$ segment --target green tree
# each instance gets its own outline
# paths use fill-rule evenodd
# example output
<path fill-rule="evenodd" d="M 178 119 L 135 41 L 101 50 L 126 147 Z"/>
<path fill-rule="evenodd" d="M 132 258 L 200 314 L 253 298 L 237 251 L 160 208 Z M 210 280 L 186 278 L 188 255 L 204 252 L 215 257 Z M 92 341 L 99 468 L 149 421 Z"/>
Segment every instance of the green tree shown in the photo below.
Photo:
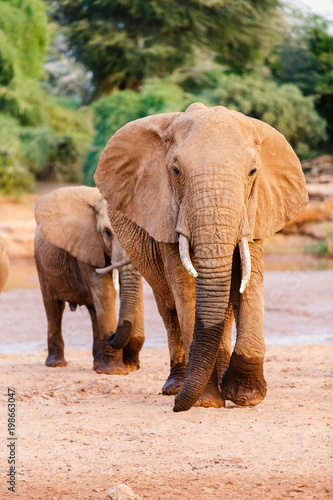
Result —
<path fill-rule="evenodd" d="M 150 115 L 159 113 L 184 111 L 189 104 L 198 100 L 209 106 L 222 105 L 267 122 L 284 134 L 300 156 L 307 156 L 311 150 L 315 150 L 319 142 L 326 139 L 325 126 L 325 121 L 319 116 L 314 107 L 313 96 L 305 97 L 296 86 L 289 84 L 279 86 L 274 82 L 249 75 L 243 76 L 224 73 L 220 67 L 216 66 L 206 72 L 191 70 L 163 80 L 155 79 L 147 82 L 141 89 L 140 93 L 127 89 L 122 91 L 115 91 L 97 100 L 92 106 L 94 113 L 95 137 L 84 164 L 85 182 L 90 185 L 94 185 L 93 176 L 101 154 L 110 137 L 120 128 L 130 121 Z"/>
<path fill-rule="evenodd" d="M 40 0 L 0 0 L 0 110 L 18 118 L 22 124 L 34 124 L 40 119 L 39 111 L 36 105 L 36 82 L 41 76 L 47 39 L 47 22 L 44 3 Z"/>
<path fill-rule="evenodd" d="M 313 95 L 315 100 L 315 106 L 320 115 L 326 119 L 328 124 L 329 146 L 332 151 L 333 143 L 333 37 L 329 32 L 330 23 L 320 16 L 304 14 L 298 11 L 291 13 L 281 38 L 276 46 L 267 59 L 267 65 L 271 68 L 274 79 L 280 83 L 292 83 L 298 87 L 305 96 Z"/>
<path fill-rule="evenodd" d="M 48 39 L 48 27 L 44 1 L 40 0 L 0 0 L 0 193 L 26 190 L 32 187 L 34 178 L 54 178 L 70 180 L 80 179 L 82 158 L 88 151 L 92 135 L 91 112 L 84 110 L 72 110 L 60 105 L 43 91 L 40 84 L 43 74 L 43 65 Z"/>
<path fill-rule="evenodd" d="M 274 82 L 251 75 L 227 75 L 220 72 L 220 78 L 215 73 L 215 80 L 213 88 L 203 90 L 196 93 L 196 98 L 208 105 L 222 105 L 241 112 L 249 116 L 260 119 L 268 123 L 285 135 L 288 141 L 293 147 L 298 155 L 304 158 L 322 142 L 327 139 L 325 120 L 319 116 L 315 108 L 313 96 L 303 96 L 300 90 L 294 85 L 290 84 L 278 85 Z"/>
<path fill-rule="evenodd" d="M 49 0 L 54 19 L 62 25 L 66 26 L 70 44 L 78 61 L 82 61 L 92 72 L 98 95 L 116 89 L 137 89 L 148 76 L 165 77 L 178 67 L 192 62 L 198 48 L 207 51 L 211 57 L 238 70 L 257 58 L 261 48 L 270 34 L 271 22 L 279 13 L 280 0 L 90 0 Z"/>

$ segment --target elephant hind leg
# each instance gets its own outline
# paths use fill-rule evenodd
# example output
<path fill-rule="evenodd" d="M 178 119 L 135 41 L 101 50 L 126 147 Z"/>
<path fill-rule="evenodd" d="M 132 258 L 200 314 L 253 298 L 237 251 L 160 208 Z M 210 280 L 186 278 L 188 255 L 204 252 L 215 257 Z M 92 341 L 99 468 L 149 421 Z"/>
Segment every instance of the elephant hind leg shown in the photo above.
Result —
<path fill-rule="evenodd" d="M 48 351 L 48 355 L 45 364 L 50 367 L 57 367 L 68 366 L 64 356 L 64 344 L 61 325 L 62 325 L 62 318 L 65 306 L 65 302 L 52 297 L 43 297 L 47 319 L 48 329 L 47 333 Z"/>
<path fill-rule="evenodd" d="M 218 378 L 217 369 L 216 364 L 205 389 L 202 395 L 196 402 L 193 406 L 198 406 L 207 408 L 211 407 L 216 408 L 220 408 L 225 406 L 225 402 L 218 389 Z"/>

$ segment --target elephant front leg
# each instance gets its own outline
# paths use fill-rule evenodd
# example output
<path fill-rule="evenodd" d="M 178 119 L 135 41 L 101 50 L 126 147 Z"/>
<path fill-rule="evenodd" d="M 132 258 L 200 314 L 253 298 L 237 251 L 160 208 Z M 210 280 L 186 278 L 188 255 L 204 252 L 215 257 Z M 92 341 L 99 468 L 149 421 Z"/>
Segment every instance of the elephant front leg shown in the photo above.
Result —
<path fill-rule="evenodd" d="M 123 355 L 122 350 L 113 349 L 108 342 L 109 335 L 111 331 L 115 331 L 117 326 L 117 317 L 115 308 L 116 292 L 113 284 L 112 277 L 108 274 L 101 277 L 97 276 L 94 268 L 87 264 L 80 263 L 80 267 L 83 278 L 91 298 L 91 302 L 87 307 L 89 311 L 92 321 L 94 341 L 93 342 L 94 370 L 98 373 L 127 375 L 128 371 L 123 361 Z"/>
<path fill-rule="evenodd" d="M 162 394 L 167 395 L 174 395 L 181 391 L 185 377 L 186 367 L 185 354 L 183 344 L 181 338 L 180 326 L 179 323 L 176 310 L 168 308 L 163 298 L 161 298 L 158 294 L 154 293 L 159 312 L 163 320 L 167 332 L 170 361 L 170 372 L 168 377 L 162 388 Z"/>
<path fill-rule="evenodd" d="M 220 408 L 225 406 L 224 398 L 222 397 L 219 389 L 223 376 L 228 367 L 230 362 L 231 346 L 232 327 L 234 316 L 231 302 L 228 307 L 221 341 L 215 365 L 212 373 L 205 389 L 200 399 L 196 402 L 194 406 L 211 407 Z"/>
<path fill-rule="evenodd" d="M 194 406 L 198 407 L 199 406 L 207 408 L 211 407 L 214 408 L 221 408 L 225 406 L 225 402 L 218 389 L 218 379 L 217 366 L 215 365 L 206 387 L 202 395 L 196 402 Z"/>
<path fill-rule="evenodd" d="M 65 302 L 62 301 L 55 298 L 44 299 L 44 304 L 47 317 L 48 331 L 47 330 L 48 355 L 44 365 L 51 367 L 59 367 L 68 366 L 64 356 L 64 343 L 62 335 L 62 327 L 61 329 L 63 312 L 65 307 Z"/>
<path fill-rule="evenodd" d="M 88 309 L 91 317 L 93 329 L 93 350 L 94 362 L 93 367 L 96 372 L 100 374 L 107 374 L 114 375 L 116 374 L 127 375 L 129 372 L 123 361 L 123 355 L 122 350 L 114 350 L 108 343 L 108 330 L 98 324 L 102 322 L 102 318 L 98 321 L 96 312 L 94 306 L 89 306 Z M 103 330 L 105 331 L 103 336 Z"/>
<path fill-rule="evenodd" d="M 264 378 L 263 367 L 265 347 L 263 321 L 264 317 L 263 267 L 264 263 L 264 254 L 262 241 L 256 241 L 250 245 L 251 259 L 251 281 L 243 294 L 238 293 L 240 278 L 235 280 L 237 291 L 231 291 L 237 330 L 237 338 L 235 348 L 230 360 L 229 366 L 223 377 L 221 388 L 223 396 L 238 405 L 245 406 L 256 405 L 264 399 L 267 389 L 267 385 Z M 240 255 L 235 255 L 236 262 Z"/>
<path fill-rule="evenodd" d="M 123 349 L 123 361 L 129 371 L 133 371 L 140 368 L 139 354 L 145 341 L 144 318 L 143 291 L 143 285 L 141 280 L 137 306 L 135 314 L 134 319 L 131 336 L 129 341 Z"/>

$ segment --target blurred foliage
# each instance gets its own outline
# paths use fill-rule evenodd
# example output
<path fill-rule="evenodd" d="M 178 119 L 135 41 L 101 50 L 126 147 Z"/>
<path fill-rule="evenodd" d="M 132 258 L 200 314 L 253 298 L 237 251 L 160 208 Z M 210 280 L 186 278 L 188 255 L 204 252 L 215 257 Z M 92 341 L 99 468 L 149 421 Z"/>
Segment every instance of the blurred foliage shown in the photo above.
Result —
<path fill-rule="evenodd" d="M 0 113 L 0 193 L 5 194 L 20 193 L 31 189 L 33 185 L 33 177 L 27 168 L 24 159 L 25 159 L 22 144 L 20 140 L 20 125 L 16 119 L 2 113 Z"/>
<path fill-rule="evenodd" d="M 154 76 L 165 77 L 181 66 L 192 64 L 197 47 L 207 51 L 210 57 L 239 71 L 257 59 L 261 50 L 273 33 L 272 27 L 280 14 L 281 0 L 183 0 L 85 0 L 78 2 L 74 0 L 49 0 L 50 8 L 54 19 L 62 26 L 66 26 L 70 46 L 76 58 L 85 64 L 93 74 L 93 79 L 98 95 L 118 89 L 137 89 L 146 79 Z"/>
<path fill-rule="evenodd" d="M 315 105 L 318 112 L 328 122 L 328 135 L 329 141 L 324 148 L 333 151 L 333 37 L 330 31 L 330 23 L 320 16 L 304 13 L 300 11 L 291 11 L 286 17 L 286 22 L 280 37 L 277 41 L 276 45 L 267 58 L 266 65 L 271 69 L 274 79 L 279 83 L 292 83 L 298 87 L 304 95 L 313 95 L 315 99 Z"/>
<path fill-rule="evenodd" d="M 305 97 L 295 85 L 290 84 L 278 85 L 274 82 L 251 74 L 240 76 L 233 74 L 226 74 L 218 68 L 209 72 L 196 74 L 194 68 L 190 72 L 182 75 L 179 80 L 185 91 L 193 91 L 196 99 L 209 106 L 222 105 L 266 122 L 281 132 L 293 147 L 298 155 L 305 158 L 309 152 L 317 147 L 319 143 L 327 138 L 325 130 L 326 123 L 315 110 L 314 100 L 312 96 Z"/>
<path fill-rule="evenodd" d="M 40 0 L 0 0 L 0 110 L 18 118 L 22 125 L 35 125 L 40 119 L 39 105 L 40 101 L 37 91 L 36 82 L 41 76 L 47 39 L 47 22 L 44 3 Z"/>
<path fill-rule="evenodd" d="M 68 46 L 68 40 L 63 31 L 56 23 L 49 23 L 49 29 L 51 36 L 51 43 L 46 54 L 44 67 L 45 75 L 45 79 L 42 84 L 44 89 L 50 94 L 56 96 L 59 104 L 61 98 L 65 98 L 67 102 L 71 101 L 75 109 L 82 104 L 90 103 L 93 97 L 94 87 L 92 84 L 92 75 L 83 64 L 75 60 Z"/>
<path fill-rule="evenodd" d="M 88 151 L 93 133 L 91 114 L 90 110 L 82 110 L 74 111 L 56 105 L 50 102 L 48 104 L 47 120 L 39 127 L 22 127 L 20 135 L 25 153 L 25 157 L 30 170 L 34 175 L 37 180 L 46 180 L 51 179 L 62 180 L 70 182 L 82 182 L 82 160 Z"/>
<path fill-rule="evenodd" d="M 301 158 L 333 152 L 333 40 L 328 23 L 323 18 L 292 9 L 281 0 L 97 0 L 0 0 L 0 193 L 31 189 L 35 179 L 53 179 L 71 181 L 85 181 L 91 185 L 100 154 L 113 133 L 129 121 L 155 113 L 183 111 L 191 102 L 201 101 L 208 105 L 223 105 L 267 122 L 283 133 Z M 94 99 L 93 105 L 83 106 Z"/>
<path fill-rule="evenodd" d="M 93 132 L 90 110 L 74 110 L 72 105 L 63 100 L 60 105 L 39 86 L 43 75 L 43 64 L 47 44 L 48 30 L 44 3 L 40 0 L 0 0 L 0 193 L 18 192 L 33 188 L 34 179 L 58 179 L 72 181 L 81 180 L 82 159 L 88 150 Z"/>
<path fill-rule="evenodd" d="M 327 239 L 323 240 L 321 240 L 313 244 L 306 247 L 305 249 L 305 253 L 312 253 L 317 255 L 321 257 L 326 257 L 333 258 L 333 232 Z"/>
<path fill-rule="evenodd" d="M 97 100 L 93 105 L 96 135 L 91 149 L 84 164 L 85 180 L 90 185 L 94 185 L 93 176 L 100 156 L 110 137 L 120 128 L 128 122 L 148 115 L 166 112 L 173 112 L 184 111 L 189 104 L 196 101 L 202 102 L 208 106 L 222 105 L 241 112 L 249 116 L 263 120 L 279 130 L 287 139 L 301 157 L 307 155 L 311 149 L 315 149 L 319 142 L 326 139 L 325 121 L 316 113 L 312 96 L 305 97 L 296 86 L 289 84 L 279 86 L 273 82 L 250 75 L 240 76 L 233 74 L 226 74 L 220 68 L 216 67 L 210 71 L 197 73 L 194 67 L 188 72 L 183 72 L 170 79 L 148 81 L 141 89 L 140 93 L 130 90 L 116 91 Z"/>

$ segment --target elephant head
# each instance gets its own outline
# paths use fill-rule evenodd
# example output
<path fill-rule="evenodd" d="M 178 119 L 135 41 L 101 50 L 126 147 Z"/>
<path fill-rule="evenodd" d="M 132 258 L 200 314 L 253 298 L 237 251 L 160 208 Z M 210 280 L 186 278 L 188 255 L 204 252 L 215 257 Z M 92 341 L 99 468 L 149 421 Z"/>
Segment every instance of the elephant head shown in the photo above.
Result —
<path fill-rule="evenodd" d="M 188 410 L 202 394 L 214 366 L 222 333 L 229 301 L 233 255 L 236 245 L 240 244 L 243 272 L 240 292 L 244 291 L 250 276 L 248 241 L 268 237 L 279 230 L 307 204 L 308 200 L 302 169 L 299 160 L 283 135 L 267 124 L 221 106 L 210 108 L 195 102 L 183 113 L 170 113 L 146 117 L 127 124 L 110 139 L 100 159 L 94 180 L 109 204 L 109 210 L 120 212 L 139 226 L 158 242 L 173 243 L 179 242 L 181 259 L 188 271 L 195 276 L 196 298 L 195 324 L 184 386 L 176 398 L 174 411 Z M 192 253 L 195 268 L 189 258 Z"/>
<path fill-rule="evenodd" d="M 139 294 L 140 282 L 140 275 L 130 263 L 112 229 L 107 212 L 107 203 L 97 188 L 82 186 L 60 188 L 39 198 L 35 207 L 35 215 L 37 224 L 41 226 L 42 233 L 49 242 L 65 250 L 79 261 L 92 266 L 92 270 L 103 267 L 111 261 L 113 269 L 120 268 L 118 277 L 118 270 L 112 274 L 115 289 L 120 280 L 121 292 L 121 297 L 117 331 L 117 335 L 125 346 L 130 338 L 133 323 Z"/>

